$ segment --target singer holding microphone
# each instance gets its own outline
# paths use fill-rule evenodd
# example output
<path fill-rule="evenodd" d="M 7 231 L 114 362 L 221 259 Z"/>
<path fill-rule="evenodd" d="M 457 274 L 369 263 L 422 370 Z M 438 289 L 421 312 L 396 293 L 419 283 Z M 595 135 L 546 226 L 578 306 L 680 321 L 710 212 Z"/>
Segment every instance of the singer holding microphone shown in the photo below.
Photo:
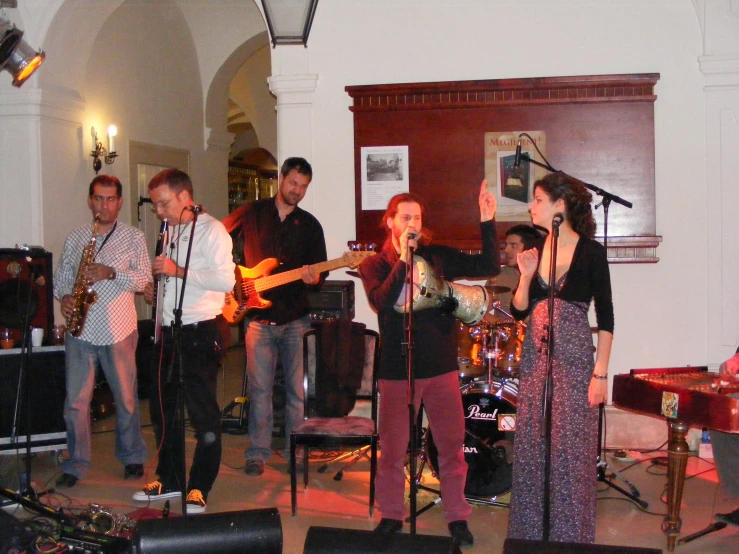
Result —
<path fill-rule="evenodd" d="M 217 372 L 228 346 L 229 328 L 221 313 L 226 293 L 233 289 L 235 278 L 231 238 L 222 223 L 203 211 L 202 207 L 194 204 L 192 182 L 187 174 L 177 169 L 167 169 L 154 176 L 147 188 L 158 219 L 168 219 L 170 226 L 170 243 L 153 262 L 154 275 L 165 276 L 158 284 L 164 289 L 161 356 L 153 361 L 152 390 L 150 397 L 150 413 L 157 443 L 160 447 L 157 471 L 158 478 L 133 495 L 134 500 L 145 502 L 180 497 L 185 486 L 187 514 L 204 513 L 209 493 L 218 474 L 221 457 L 221 414 L 216 395 Z M 182 395 L 197 442 L 188 481 L 183 474 L 182 428 L 177 401 L 181 371 L 182 375 Z M 182 305 L 179 351 L 173 350 L 175 311 Z M 184 296 L 182 289 L 189 244 L 191 247 Z M 153 287 L 149 286 L 145 292 L 148 301 L 152 301 Z"/>
<path fill-rule="evenodd" d="M 508 534 L 508 538 L 540 540 L 544 537 L 543 508 L 545 472 L 545 439 L 542 432 L 542 401 L 547 373 L 547 331 L 549 323 L 548 303 L 553 227 L 560 225 L 556 261 L 553 325 L 553 392 L 551 422 L 551 455 L 549 540 L 559 542 L 593 543 L 595 539 L 596 501 L 596 458 L 598 450 L 598 406 L 607 400 L 608 365 L 613 335 L 614 321 L 609 270 L 605 248 L 594 239 L 595 225 L 591 207 L 592 196 L 582 184 L 560 173 L 552 173 L 535 183 L 529 210 L 533 224 L 550 232 L 541 250 L 535 248 L 518 254 L 518 263 L 521 274 L 518 287 L 512 301 L 511 310 L 517 320 L 532 315 L 524 343 L 520 373 L 513 471 L 513 485 Z M 597 354 L 594 362 L 592 336 L 588 315 L 589 306 L 593 299 L 598 326 Z"/>
<path fill-rule="evenodd" d="M 409 249 L 414 247 L 416 255 L 424 259 L 437 275 L 449 281 L 459 278 L 495 277 L 500 271 L 498 246 L 494 219 L 497 203 L 493 193 L 487 190 L 487 181 L 482 181 L 479 193 L 480 226 L 482 238 L 482 254 L 471 255 L 447 246 L 432 244 L 430 232 L 423 226 L 424 207 L 421 198 L 412 192 L 393 196 L 380 223 L 388 234 L 382 250 L 361 264 L 359 271 L 370 305 L 377 314 L 382 345 L 378 385 L 380 394 L 379 433 L 382 451 L 377 468 L 377 499 L 381 520 L 374 531 L 384 533 L 401 532 L 406 514 L 404 502 L 405 479 L 404 466 L 409 439 L 408 408 L 408 370 L 404 344 L 406 340 L 405 317 L 395 309 L 406 280 Z M 413 373 L 415 377 L 414 405 L 417 414 L 422 401 L 439 453 L 438 460 L 444 511 L 450 534 L 460 547 L 472 546 L 474 540 L 466 522 L 472 511 L 464 493 L 467 471 L 463 450 L 465 422 L 459 384 L 456 339 L 457 322 L 450 312 L 437 307 L 413 312 Z"/>

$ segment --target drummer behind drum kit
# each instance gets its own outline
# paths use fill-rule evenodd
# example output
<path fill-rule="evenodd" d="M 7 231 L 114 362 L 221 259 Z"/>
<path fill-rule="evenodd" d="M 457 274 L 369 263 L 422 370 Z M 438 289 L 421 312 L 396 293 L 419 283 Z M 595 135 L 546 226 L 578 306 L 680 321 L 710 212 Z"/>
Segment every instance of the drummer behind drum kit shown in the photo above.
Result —
<path fill-rule="evenodd" d="M 448 311 L 459 320 L 457 334 L 459 376 L 465 419 L 464 455 L 468 466 L 465 494 L 470 502 L 502 506 L 508 506 L 497 498 L 510 490 L 512 482 L 513 444 L 515 431 L 519 368 L 526 325 L 522 322 L 517 322 L 495 302 L 495 295 L 511 291 L 507 286 L 471 286 L 448 282 L 437 277 L 422 257 L 413 256 L 413 311 L 437 307 Z M 430 427 L 422 437 L 421 462 L 415 479 L 419 482 L 424 462 L 428 462 L 435 476 L 438 476 L 438 453 Z M 395 306 L 396 311 L 403 313 L 408 311 L 404 287 Z M 498 319 L 494 322 L 482 321 L 490 311 L 498 311 L 510 319 Z"/>

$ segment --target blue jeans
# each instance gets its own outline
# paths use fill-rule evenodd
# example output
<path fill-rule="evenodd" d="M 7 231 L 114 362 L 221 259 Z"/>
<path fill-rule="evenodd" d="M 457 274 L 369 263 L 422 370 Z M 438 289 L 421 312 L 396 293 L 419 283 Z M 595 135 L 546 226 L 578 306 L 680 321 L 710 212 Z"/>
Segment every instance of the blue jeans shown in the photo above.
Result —
<path fill-rule="evenodd" d="M 258 459 L 266 461 L 270 458 L 273 423 L 273 409 L 272 400 L 274 379 L 278 354 L 285 373 L 286 387 L 286 439 L 293 429 L 303 421 L 303 336 L 310 328 L 310 318 L 307 316 L 283 325 L 274 326 L 254 321 L 250 321 L 246 335 L 246 349 L 248 380 L 249 408 L 249 417 L 248 421 L 250 445 L 245 452 L 246 459 Z M 285 440 L 285 458 L 289 460 L 289 440 Z"/>
<path fill-rule="evenodd" d="M 66 334 L 65 341 L 66 397 L 64 411 L 67 433 L 67 448 L 71 457 L 63 463 L 63 471 L 82 479 L 91 465 L 91 443 L 90 406 L 94 388 L 96 367 L 100 366 L 113 394 L 115 405 L 116 427 L 116 457 L 123 464 L 143 464 L 146 460 L 146 448 L 141 432 L 140 414 L 137 393 L 137 372 L 135 355 L 139 332 L 135 331 L 121 341 L 110 345 L 98 346 Z"/>

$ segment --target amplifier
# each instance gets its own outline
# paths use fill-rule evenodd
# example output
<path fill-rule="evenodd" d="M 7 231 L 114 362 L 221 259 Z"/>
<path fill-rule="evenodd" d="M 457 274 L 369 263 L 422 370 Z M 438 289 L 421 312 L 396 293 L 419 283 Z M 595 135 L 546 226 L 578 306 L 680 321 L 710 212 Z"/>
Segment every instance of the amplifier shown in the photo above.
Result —
<path fill-rule="evenodd" d="M 0 327 L 8 327 L 12 338 L 19 347 L 21 343 L 24 320 L 27 315 L 31 326 L 43 328 L 47 342 L 51 338 L 54 322 L 52 273 L 52 254 L 39 247 L 31 247 L 27 249 L 18 249 L 0 248 Z"/>
<path fill-rule="evenodd" d="M 31 392 L 30 406 L 31 422 L 31 447 L 33 451 L 60 450 L 66 448 L 66 427 L 63 417 L 63 411 L 66 391 L 65 378 L 65 355 L 64 346 L 33 347 L 30 359 L 30 365 L 24 365 L 24 374 L 21 375 L 22 356 L 20 348 L 0 350 L 0 454 L 15 454 L 17 450 L 25 451 L 28 434 L 28 410 L 25 391 L 25 372 L 30 370 Z M 13 425 L 17 400 L 21 404 L 15 437 L 13 439 Z M 20 385 L 22 392 L 20 399 L 16 396 L 21 376 L 24 380 Z"/>
<path fill-rule="evenodd" d="M 342 319 L 353 320 L 355 316 L 355 282 L 350 280 L 326 280 L 318 291 L 308 293 L 308 301 L 311 319 L 315 320 L 338 319 Z"/>

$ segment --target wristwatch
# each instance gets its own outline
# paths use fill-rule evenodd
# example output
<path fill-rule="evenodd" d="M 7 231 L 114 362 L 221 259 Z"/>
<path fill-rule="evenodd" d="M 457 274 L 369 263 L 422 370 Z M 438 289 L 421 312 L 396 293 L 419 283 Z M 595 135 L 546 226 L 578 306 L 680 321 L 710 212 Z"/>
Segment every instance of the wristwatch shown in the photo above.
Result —
<path fill-rule="evenodd" d="M 115 268 L 111 268 L 111 271 L 108 277 L 106 278 L 109 280 L 115 280 L 117 275 Z"/>

